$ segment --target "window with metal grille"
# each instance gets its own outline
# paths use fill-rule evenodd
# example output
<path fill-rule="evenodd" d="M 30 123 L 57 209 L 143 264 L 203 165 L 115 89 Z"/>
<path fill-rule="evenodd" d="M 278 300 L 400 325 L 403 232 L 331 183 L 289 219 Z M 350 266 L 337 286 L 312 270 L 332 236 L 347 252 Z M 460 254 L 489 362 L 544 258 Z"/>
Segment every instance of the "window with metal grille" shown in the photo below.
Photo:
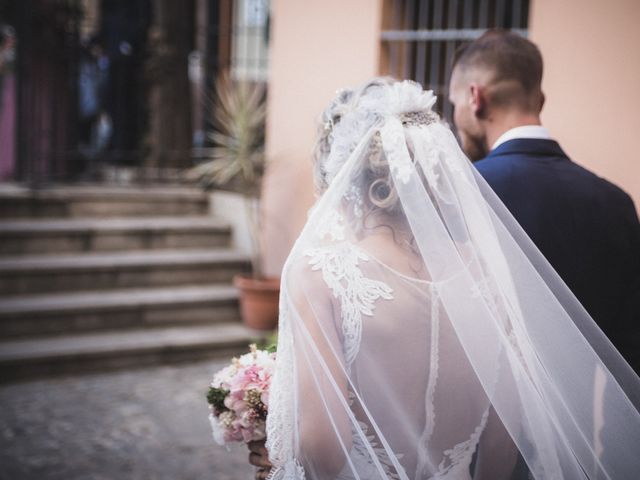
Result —
<path fill-rule="evenodd" d="M 432 89 L 439 98 L 435 108 L 452 124 L 452 106 L 448 100 L 448 85 L 452 66 L 456 51 L 465 43 L 479 37 L 488 29 L 495 28 L 511 29 L 523 35 L 527 33 L 530 0 L 387 0 L 384 5 L 384 23 L 381 35 L 382 47 L 382 73 L 401 79 L 412 79 L 422 84 L 425 88 Z"/>
<path fill-rule="evenodd" d="M 234 0 L 234 20 L 231 65 L 231 74 L 233 78 L 258 82 L 266 82 L 268 70 L 268 36 L 270 0 Z"/>

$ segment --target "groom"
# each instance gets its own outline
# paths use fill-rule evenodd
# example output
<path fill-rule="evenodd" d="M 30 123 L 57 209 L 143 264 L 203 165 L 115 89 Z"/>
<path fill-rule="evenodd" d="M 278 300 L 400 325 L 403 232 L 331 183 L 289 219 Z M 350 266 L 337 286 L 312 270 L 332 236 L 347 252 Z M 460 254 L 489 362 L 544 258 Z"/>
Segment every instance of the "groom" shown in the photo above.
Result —
<path fill-rule="evenodd" d="M 541 88 L 543 65 L 541 54 L 535 44 L 520 36 L 506 31 L 489 31 L 459 52 L 451 75 L 449 98 L 454 107 L 454 120 L 464 152 L 474 161 L 477 169 L 599 326 L 636 372 L 640 372 L 640 235 L 640 225 L 632 200 L 621 189 L 571 161 L 540 121 L 544 98 Z M 512 478 L 528 478 L 527 468 L 520 456 Z"/>
<path fill-rule="evenodd" d="M 465 47 L 459 54 L 452 72 L 449 94 L 455 109 L 454 120 L 464 152 L 475 162 L 477 169 L 607 336 L 636 371 L 640 372 L 640 244 L 640 224 L 631 198 L 618 187 L 571 161 L 546 128 L 541 125 L 540 114 L 544 101 L 541 85 L 543 65 L 541 54 L 533 43 L 517 34 L 504 31 L 490 31 Z"/>

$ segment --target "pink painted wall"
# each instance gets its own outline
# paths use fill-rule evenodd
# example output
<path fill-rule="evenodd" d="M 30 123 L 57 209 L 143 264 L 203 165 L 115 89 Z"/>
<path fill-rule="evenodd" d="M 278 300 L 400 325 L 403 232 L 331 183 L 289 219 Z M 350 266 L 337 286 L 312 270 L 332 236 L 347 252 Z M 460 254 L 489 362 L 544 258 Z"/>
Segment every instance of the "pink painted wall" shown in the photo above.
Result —
<path fill-rule="evenodd" d="M 545 64 L 543 86 L 547 101 L 543 113 L 543 121 L 573 160 L 623 188 L 634 198 L 636 209 L 640 208 L 640 90 L 640 27 L 640 1 L 636 0 L 533 0 L 530 13 L 530 37 L 541 49 Z"/>
<path fill-rule="evenodd" d="M 320 113 L 339 88 L 359 84 L 378 73 L 382 0 L 273 0 L 272 5 L 271 48 L 267 129 L 267 148 L 268 168 L 264 186 L 264 218 L 265 270 L 267 274 L 279 275 L 284 262 L 305 221 L 307 211 L 314 201 L 312 177 L 312 152 Z"/>
<path fill-rule="evenodd" d="M 314 201 L 311 168 L 311 156 L 319 114 L 338 88 L 355 85 L 379 73 L 380 53 L 379 35 L 382 23 L 383 0 L 272 0 L 271 63 L 267 141 L 268 171 L 264 187 L 264 208 L 265 218 L 263 236 L 266 249 L 265 272 L 277 275 L 306 218 L 306 212 Z M 532 0 L 530 16 L 530 37 L 541 49 L 545 61 L 544 88 L 547 99 L 542 120 L 573 160 L 622 187 L 633 197 L 638 209 L 640 205 L 640 125 L 640 56 L 636 50 L 640 45 L 640 0 L 617 0 L 610 2 L 599 0 Z"/>

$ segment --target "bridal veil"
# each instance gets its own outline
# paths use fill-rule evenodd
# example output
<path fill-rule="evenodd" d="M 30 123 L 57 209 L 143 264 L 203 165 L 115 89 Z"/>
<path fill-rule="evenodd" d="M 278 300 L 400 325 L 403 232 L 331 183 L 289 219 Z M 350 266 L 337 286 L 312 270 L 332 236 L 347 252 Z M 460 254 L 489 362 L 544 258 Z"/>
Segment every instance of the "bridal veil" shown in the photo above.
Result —
<path fill-rule="evenodd" d="M 462 153 L 450 129 L 431 111 L 436 97 L 415 83 L 377 79 L 360 89 L 340 92 L 324 119 L 316 168 L 316 182 L 321 194 L 287 260 L 282 277 L 277 367 L 271 390 L 266 439 L 275 479 L 508 479 L 519 456 L 535 479 L 631 479 L 640 477 L 640 416 L 637 409 L 639 380 Z"/>

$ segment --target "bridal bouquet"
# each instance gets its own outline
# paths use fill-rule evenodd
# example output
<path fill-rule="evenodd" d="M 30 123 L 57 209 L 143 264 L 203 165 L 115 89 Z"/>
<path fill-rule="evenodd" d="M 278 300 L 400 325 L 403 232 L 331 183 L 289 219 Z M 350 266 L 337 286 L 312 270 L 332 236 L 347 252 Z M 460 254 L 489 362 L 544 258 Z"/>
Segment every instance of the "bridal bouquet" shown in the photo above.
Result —
<path fill-rule="evenodd" d="M 229 442 L 247 442 L 263 440 L 266 436 L 265 430 L 269 399 L 269 388 L 275 365 L 275 348 L 271 347 L 266 350 L 259 350 L 255 345 L 251 345 L 249 353 L 233 359 L 231 364 L 215 374 L 207 395 L 207 400 L 211 411 L 209 418 L 213 431 L 214 440 L 220 445 L 224 445 Z"/>

